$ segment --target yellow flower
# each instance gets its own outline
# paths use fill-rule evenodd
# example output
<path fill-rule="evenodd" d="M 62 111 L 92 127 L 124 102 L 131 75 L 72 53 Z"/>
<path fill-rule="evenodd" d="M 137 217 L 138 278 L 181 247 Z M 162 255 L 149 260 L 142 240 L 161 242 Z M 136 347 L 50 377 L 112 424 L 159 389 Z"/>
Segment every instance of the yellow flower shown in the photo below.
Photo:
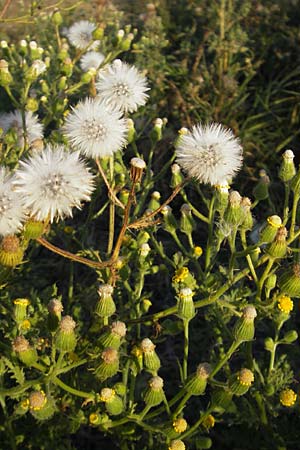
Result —
<path fill-rule="evenodd" d="M 267 219 L 268 224 L 275 228 L 280 228 L 282 224 L 282 221 L 280 217 L 276 215 L 272 215 L 274 216 L 269 216 Z"/>
<path fill-rule="evenodd" d="M 203 251 L 201 247 L 199 246 L 195 246 L 193 250 L 193 251 L 195 257 L 200 257 L 202 255 Z"/>
<path fill-rule="evenodd" d="M 30 302 L 28 299 L 24 298 L 18 298 L 19 299 L 16 299 L 12 302 L 16 305 L 27 306 L 31 303 Z"/>
<path fill-rule="evenodd" d="M 289 314 L 293 309 L 293 302 L 290 297 L 286 296 L 287 295 L 283 295 L 279 297 L 278 302 L 278 307 L 282 313 Z"/>
<path fill-rule="evenodd" d="M 248 369 L 244 368 L 242 369 L 241 369 L 237 376 L 237 378 L 240 384 L 244 386 L 251 386 L 251 385 L 254 380 L 254 376 L 252 371 Z"/>
<path fill-rule="evenodd" d="M 31 324 L 29 320 L 27 319 L 25 319 L 21 324 L 21 328 L 24 330 L 29 330 L 31 328 Z"/>
<path fill-rule="evenodd" d="M 93 425 L 96 424 L 97 424 L 97 423 L 99 419 L 99 415 L 96 413 L 91 413 L 89 416 L 89 423 Z"/>
<path fill-rule="evenodd" d="M 187 422 L 186 421 L 184 418 L 178 418 L 173 422 L 173 426 L 174 430 L 178 433 L 182 433 L 186 430 L 187 426 Z"/>
<path fill-rule="evenodd" d="M 289 407 L 293 406 L 297 398 L 297 394 L 291 389 L 284 389 L 280 394 L 280 401 L 283 406 Z"/>
<path fill-rule="evenodd" d="M 188 277 L 189 273 L 189 269 L 187 267 L 183 267 L 178 269 L 177 269 L 174 276 L 173 275 L 172 281 L 178 283 L 182 282 Z"/>
<path fill-rule="evenodd" d="M 215 418 L 211 414 L 207 416 L 203 422 L 204 427 L 208 429 L 211 428 L 213 428 L 215 424 Z"/>

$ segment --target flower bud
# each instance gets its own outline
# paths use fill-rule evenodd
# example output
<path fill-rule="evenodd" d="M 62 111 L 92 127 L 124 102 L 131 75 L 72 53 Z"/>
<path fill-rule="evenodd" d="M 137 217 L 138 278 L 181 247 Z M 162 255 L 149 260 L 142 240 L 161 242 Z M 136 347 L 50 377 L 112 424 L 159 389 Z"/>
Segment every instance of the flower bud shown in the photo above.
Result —
<path fill-rule="evenodd" d="M 282 163 L 279 170 L 279 177 L 283 182 L 287 182 L 291 180 L 295 175 L 296 171 L 294 163 L 294 156 L 295 156 L 292 150 L 287 150 L 283 153 L 282 158 Z"/>
<path fill-rule="evenodd" d="M 229 406 L 232 400 L 233 394 L 230 390 L 226 389 L 217 389 L 213 391 L 211 403 L 213 407 L 213 410 L 217 412 L 224 412 Z"/>
<path fill-rule="evenodd" d="M 155 346 L 151 340 L 147 338 L 143 339 L 140 345 L 141 350 L 143 354 L 143 358 L 144 364 L 145 369 L 151 373 L 156 374 L 159 369 L 161 365 L 160 360 L 156 352 L 155 351 Z"/>
<path fill-rule="evenodd" d="M 49 397 L 42 391 L 33 391 L 29 396 L 29 409 L 31 414 L 38 420 L 46 420 L 52 417 L 56 410 L 55 405 L 53 399 Z"/>
<path fill-rule="evenodd" d="M 32 364 L 36 362 L 38 357 L 35 348 L 34 348 L 30 345 L 28 340 L 22 336 L 17 336 L 13 341 L 12 345 L 13 351 L 15 351 L 17 355 L 21 362 L 30 367 Z"/>
<path fill-rule="evenodd" d="M 160 201 L 161 196 L 160 192 L 156 191 L 154 191 L 151 195 L 151 199 L 149 203 L 148 204 L 148 209 L 152 210 L 153 211 L 159 208 L 160 206 Z"/>
<path fill-rule="evenodd" d="M 196 224 L 192 216 L 192 212 L 190 206 L 187 204 L 183 204 L 180 209 L 181 214 L 180 225 L 180 230 L 187 235 L 190 235 L 196 227 Z"/>
<path fill-rule="evenodd" d="M 140 158 L 135 157 L 133 158 L 132 158 L 130 162 L 131 166 L 130 173 L 130 177 L 133 183 L 137 183 L 141 181 L 144 169 L 146 168 L 146 164 L 145 161 Z"/>
<path fill-rule="evenodd" d="M 244 217 L 244 213 L 242 208 L 241 205 L 241 201 L 242 199 L 240 195 L 237 191 L 231 191 L 229 195 L 228 201 L 228 205 L 224 213 L 224 221 L 232 227 L 236 227 L 240 225 L 243 221 Z"/>
<path fill-rule="evenodd" d="M 152 305 L 152 302 L 148 299 L 143 299 L 141 302 L 141 310 L 143 314 L 147 314 L 149 310 Z"/>
<path fill-rule="evenodd" d="M 182 440 L 176 439 L 177 440 L 172 440 L 169 445 L 168 450 L 185 450 L 186 448 L 184 442 Z"/>
<path fill-rule="evenodd" d="M 13 78 L 10 72 L 9 72 L 7 60 L 1 59 L 0 62 L 0 86 L 4 86 L 2 87 L 8 86 L 12 83 L 13 79 Z"/>
<path fill-rule="evenodd" d="M 57 26 L 60 26 L 63 22 L 63 18 L 59 10 L 55 10 L 52 15 L 51 19 L 53 23 Z"/>
<path fill-rule="evenodd" d="M 142 243 L 144 244 L 140 245 L 139 252 L 140 258 L 141 256 L 142 261 L 144 261 L 144 260 L 148 255 L 151 249 L 148 243 Z"/>
<path fill-rule="evenodd" d="M 177 316 L 183 320 L 191 320 L 195 315 L 195 308 L 193 300 L 193 295 L 194 295 L 191 289 L 189 288 L 182 288 L 179 293 Z"/>
<path fill-rule="evenodd" d="M 135 125 L 132 119 L 128 118 L 127 121 L 127 128 L 128 132 L 127 137 L 127 143 L 129 144 L 135 141 L 137 134 L 136 135 Z"/>
<path fill-rule="evenodd" d="M 161 118 L 157 118 L 156 120 L 155 118 L 154 126 L 151 132 L 150 133 L 150 137 L 152 141 L 153 144 L 155 144 L 162 139 L 162 132 L 163 122 Z"/>
<path fill-rule="evenodd" d="M 119 354 L 117 350 L 111 347 L 107 347 L 109 348 L 104 349 L 101 355 L 102 362 L 96 367 L 94 371 L 96 378 L 100 379 L 102 382 L 109 378 L 113 377 L 118 371 L 119 369 Z"/>
<path fill-rule="evenodd" d="M 298 339 L 298 334 L 296 330 L 289 330 L 289 331 L 285 333 L 285 334 L 281 340 L 282 343 L 286 344 L 290 344 L 294 342 Z"/>
<path fill-rule="evenodd" d="M 127 387 L 124 383 L 120 382 L 117 382 L 113 387 L 113 388 L 117 394 L 121 397 L 124 397 L 127 391 Z"/>
<path fill-rule="evenodd" d="M 195 258 L 199 258 L 203 253 L 203 251 L 202 247 L 198 246 L 194 246 L 193 251 L 193 255 Z"/>
<path fill-rule="evenodd" d="M 59 325 L 59 328 L 56 334 L 55 338 L 55 342 L 56 348 L 62 352 L 71 352 L 75 350 L 76 344 L 76 336 L 74 330 L 76 326 L 75 322 L 71 316 L 68 315 L 63 317 Z"/>
<path fill-rule="evenodd" d="M 46 71 L 47 68 L 45 63 L 41 60 L 37 59 L 35 60 L 34 60 L 32 64 L 25 72 L 25 79 L 28 81 L 32 82 L 36 80 L 42 73 Z"/>
<path fill-rule="evenodd" d="M 266 170 L 261 170 L 259 176 L 260 174 L 260 177 L 256 185 L 253 190 L 253 194 L 256 200 L 260 201 L 268 198 L 269 196 L 269 188 L 270 180 L 268 176 L 265 171 Z"/>
<path fill-rule="evenodd" d="M 297 394 L 291 389 L 283 389 L 285 390 L 281 391 L 280 396 L 279 395 L 280 402 L 283 406 L 290 407 L 294 405 L 296 401 L 297 397 Z"/>
<path fill-rule="evenodd" d="M 257 315 L 255 307 L 251 305 L 244 308 L 242 315 L 235 324 L 233 331 L 233 335 L 236 342 L 240 342 L 249 341 L 253 340 L 255 331 L 254 320 Z"/>
<path fill-rule="evenodd" d="M 211 365 L 205 362 L 198 365 L 196 372 L 188 381 L 185 387 L 185 390 L 190 393 L 190 394 L 195 396 L 202 395 L 204 392 L 206 388 L 207 384 L 207 379 L 209 378 L 211 371 Z"/>
<path fill-rule="evenodd" d="M 121 398 L 116 393 L 114 389 L 107 388 L 103 388 L 100 393 L 100 400 L 104 402 L 107 412 L 111 415 L 118 415 L 122 413 L 123 411 L 123 402 Z"/>
<path fill-rule="evenodd" d="M 276 287 L 277 278 L 276 274 L 270 274 L 266 280 L 265 285 L 266 289 L 269 291 L 270 291 Z"/>
<path fill-rule="evenodd" d="M 204 427 L 208 430 L 211 428 L 213 428 L 215 424 L 215 420 L 214 416 L 210 414 L 210 415 L 207 416 L 202 423 Z"/>
<path fill-rule="evenodd" d="M 274 258 L 282 258 L 286 255 L 287 249 L 287 244 L 286 240 L 287 234 L 287 230 L 285 226 L 279 228 L 276 234 L 274 241 L 269 244 L 266 249 L 266 253 L 273 257 Z"/>
<path fill-rule="evenodd" d="M 282 292 L 292 297 L 300 297 L 300 264 L 296 262 L 291 268 L 287 268 L 284 273 L 280 276 L 278 284 Z"/>
<path fill-rule="evenodd" d="M 244 231 L 251 230 L 253 227 L 253 219 L 251 211 L 251 200 L 247 197 L 243 197 L 241 201 L 241 206 L 243 213 L 244 217 L 240 226 L 242 228 L 240 229 L 246 230 Z"/>
<path fill-rule="evenodd" d="M 267 351 L 272 352 L 274 351 L 274 347 L 275 345 L 274 341 L 271 337 L 267 337 L 264 341 L 264 346 Z"/>
<path fill-rule="evenodd" d="M 171 171 L 172 175 L 170 185 L 171 188 L 174 188 L 182 182 L 184 178 L 182 174 L 180 166 L 176 163 L 174 163 L 171 167 Z"/>
<path fill-rule="evenodd" d="M 159 405 L 164 399 L 165 398 L 163 389 L 163 385 L 164 383 L 162 378 L 158 376 L 155 376 L 149 380 L 149 387 L 145 392 L 144 396 L 144 400 L 147 406 L 151 406 L 151 407 Z"/>
<path fill-rule="evenodd" d="M 20 244 L 20 241 L 18 237 L 13 235 L 9 235 L 4 237 L 0 245 L 0 264 L 7 267 L 14 267 L 21 263 L 24 255 L 24 252 Z"/>
<path fill-rule="evenodd" d="M 138 247 L 139 247 L 143 244 L 147 243 L 149 241 L 150 237 L 149 233 L 145 231 L 140 231 L 136 239 L 136 240 Z"/>
<path fill-rule="evenodd" d="M 229 193 L 229 191 L 230 187 L 226 181 L 224 184 L 217 185 L 213 186 L 215 187 L 215 208 L 222 216 L 228 205 Z"/>
<path fill-rule="evenodd" d="M 172 213 L 172 209 L 170 206 L 166 205 L 166 206 L 162 208 L 161 212 L 163 216 L 164 229 L 171 234 L 177 231 L 178 225 L 176 220 L 173 214 Z"/>
<path fill-rule="evenodd" d="M 29 306 L 30 302 L 28 299 L 24 298 L 18 298 L 13 301 L 14 305 L 14 313 L 13 313 L 15 321 L 19 324 L 20 323 L 27 317 L 27 307 Z"/>
<path fill-rule="evenodd" d="M 118 350 L 121 344 L 121 340 L 125 337 L 126 333 L 126 327 L 125 323 L 120 321 L 117 321 L 112 323 L 107 331 L 101 336 L 99 340 L 100 344 L 104 347 L 111 347 Z"/>
<path fill-rule="evenodd" d="M 39 221 L 32 219 L 30 219 L 24 224 L 23 233 L 24 238 L 29 240 L 32 239 L 36 239 L 40 237 L 41 237 L 44 232 L 45 228 L 45 223 L 41 221 Z"/>
<path fill-rule="evenodd" d="M 229 378 L 229 388 L 231 392 L 235 395 L 240 396 L 245 394 L 249 389 L 254 380 L 254 375 L 252 371 L 248 369 L 244 368 Z"/>
<path fill-rule="evenodd" d="M 49 313 L 48 318 L 48 326 L 50 331 L 55 331 L 57 328 L 61 319 L 61 313 L 63 310 L 63 306 L 60 300 L 58 299 L 52 299 L 48 304 L 47 308 Z"/>
<path fill-rule="evenodd" d="M 113 289 L 112 285 L 106 284 L 101 284 L 98 289 L 99 299 L 96 306 L 96 311 L 95 309 L 96 314 L 102 318 L 107 318 L 111 316 L 115 313 L 116 309 L 116 307 L 112 297 Z"/>
<path fill-rule="evenodd" d="M 272 242 L 275 238 L 278 230 L 282 225 L 282 221 L 280 217 L 276 215 L 272 215 L 274 216 L 270 216 L 267 218 L 267 222 L 263 228 L 260 233 L 260 242 L 263 243 L 268 243 Z"/>
<path fill-rule="evenodd" d="M 103 38 L 104 34 L 104 29 L 102 27 L 98 26 L 92 33 L 92 36 L 94 40 L 101 40 Z"/>

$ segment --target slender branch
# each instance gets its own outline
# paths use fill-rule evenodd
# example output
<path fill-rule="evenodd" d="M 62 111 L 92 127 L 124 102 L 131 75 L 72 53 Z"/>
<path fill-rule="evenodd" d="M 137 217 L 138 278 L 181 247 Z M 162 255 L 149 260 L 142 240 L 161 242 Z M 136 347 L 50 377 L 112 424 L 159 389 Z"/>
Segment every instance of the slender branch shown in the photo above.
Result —
<path fill-rule="evenodd" d="M 41 237 L 36 239 L 37 242 L 42 245 L 49 250 L 66 258 L 86 265 L 95 268 L 100 269 L 111 266 L 111 261 L 109 260 L 104 262 L 100 262 L 94 261 L 88 259 L 74 254 L 70 252 L 57 247 L 49 242 L 45 239 Z"/>
<path fill-rule="evenodd" d="M 122 208 L 123 209 L 125 209 L 125 206 L 116 196 L 108 181 L 104 171 L 102 167 L 98 158 L 97 157 L 96 162 L 99 172 L 100 173 L 107 188 L 110 196 L 116 204 Z"/>
<path fill-rule="evenodd" d="M 0 19 L 2 19 L 6 12 L 12 0 L 6 0 L 6 1 L 2 10 L 0 14 Z"/>

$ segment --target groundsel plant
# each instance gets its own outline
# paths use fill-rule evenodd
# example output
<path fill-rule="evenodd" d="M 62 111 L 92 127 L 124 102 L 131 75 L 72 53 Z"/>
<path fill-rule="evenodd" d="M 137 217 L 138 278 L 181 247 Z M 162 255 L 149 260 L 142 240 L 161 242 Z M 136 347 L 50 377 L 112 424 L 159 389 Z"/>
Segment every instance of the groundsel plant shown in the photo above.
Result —
<path fill-rule="evenodd" d="M 1 92 L 7 101 L 7 111 L 19 108 L 24 137 L 32 132 L 25 117 L 30 104 L 43 127 L 34 144 L 14 145 L 13 132 L 5 128 L 1 143 L 0 193 L 0 270 L 1 320 L 0 394 L 5 448 L 16 448 L 20 443 L 32 448 L 72 448 L 69 436 L 88 436 L 104 446 L 113 441 L 114 449 L 209 449 L 226 427 L 250 425 L 272 435 L 272 448 L 282 448 L 281 425 L 275 418 L 296 417 L 298 405 L 298 371 L 292 356 L 299 353 L 295 323 L 295 300 L 300 297 L 299 228 L 300 172 L 295 168 L 293 150 L 284 151 L 275 184 L 265 172 L 246 193 L 242 185 L 243 141 L 222 123 L 196 123 L 189 129 L 183 128 L 176 134 L 165 118 L 144 117 L 144 106 L 151 98 L 146 77 L 135 66 L 116 60 L 128 45 L 129 30 L 111 35 L 102 29 L 103 49 L 112 46 L 96 81 L 95 71 L 86 72 L 81 59 L 95 38 L 96 25 L 80 22 L 70 27 L 66 35 L 75 48 L 66 46 L 60 28 L 64 19 L 56 11 L 48 23 L 55 31 L 55 40 L 43 51 L 52 61 L 53 81 L 48 70 L 35 72 L 34 77 L 19 77 L 18 51 L 29 64 L 41 57 L 38 45 L 1 46 L 8 65 L 0 67 Z M 279 184 L 284 198 L 282 205 L 273 201 L 274 191 Z M 269 444 L 255 442 L 255 448 L 270 448 Z"/>

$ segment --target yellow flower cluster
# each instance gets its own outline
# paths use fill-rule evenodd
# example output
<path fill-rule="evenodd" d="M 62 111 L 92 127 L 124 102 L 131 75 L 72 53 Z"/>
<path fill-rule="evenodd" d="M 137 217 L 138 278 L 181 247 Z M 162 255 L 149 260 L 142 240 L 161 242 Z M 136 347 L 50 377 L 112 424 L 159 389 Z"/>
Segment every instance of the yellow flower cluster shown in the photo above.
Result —
<path fill-rule="evenodd" d="M 293 302 L 290 297 L 286 296 L 287 295 L 283 295 L 279 297 L 278 302 L 278 307 L 280 311 L 286 314 L 289 314 L 293 309 Z"/>
<path fill-rule="evenodd" d="M 280 403 L 284 406 L 289 407 L 293 406 L 296 401 L 297 398 L 297 394 L 291 389 L 284 389 L 280 394 Z"/>
<path fill-rule="evenodd" d="M 187 267 L 183 267 L 178 269 L 177 269 L 174 276 L 173 275 L 172 281 L 176 283 L 184 282 L 188 276 L 189 274 L 189 270 Z"/>

